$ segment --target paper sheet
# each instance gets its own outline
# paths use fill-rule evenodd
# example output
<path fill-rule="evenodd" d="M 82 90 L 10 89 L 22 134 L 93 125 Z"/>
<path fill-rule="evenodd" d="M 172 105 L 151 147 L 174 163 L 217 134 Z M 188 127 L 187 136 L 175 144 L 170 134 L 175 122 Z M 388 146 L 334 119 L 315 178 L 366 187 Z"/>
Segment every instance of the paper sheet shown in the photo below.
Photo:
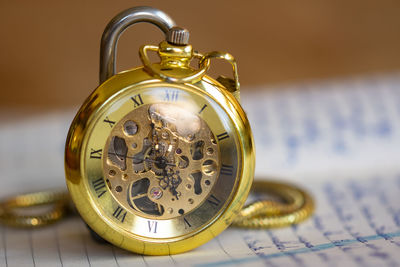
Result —
<path fill-rule="evenodd" d="M 352 171 L 359 171 L 399 169 L 400 125 L 400 76 L 378 76 L 369 78 L 327 82 L 274 88 L 273 92 L 261 94 L 244 94 L 242 98 L 244 106 L 252 123 L 256 143 L 257 161 L 257 173 L 262 174 L 267 173 L 282 176 L 295 176 L 299 174 L 315 175 L 326 174 L 333 170 L 345 173 Z"/>
<path fill-rule="evenodd" d="M 76 216 L 50 227 L 32 230 L 19 230 L 0 227 L 0 266 L 133 266 L 137 265 L 154 266 L 306 266 L 400 266 L 400 88 L 400 75 L 387 76 L 300 85 L 304 90 L 294 90 L 297 86 L 288 86 L 256 94 L 242 93 L 243 104 L 251 121 L 256 141 L 258 177 L 276 176 L 296 182 L 312 193 L 316 197 L 317 209 L 315 215 L 304 223 L 289 228 L 270 230 L 247 230 L 230 228 L 208 243 L 192 251 L 178 255 L 158 257 L 136 255 L 108 245 L 97 244 L 91 239 L 83 222 Z M 74 112 L 69 112 L 38 117 L 0 126 L 0 197 L 19 192 L 33 191 L 46 188 L 65 187 L 63 168 L 63 149 L 66 133 Z"/>

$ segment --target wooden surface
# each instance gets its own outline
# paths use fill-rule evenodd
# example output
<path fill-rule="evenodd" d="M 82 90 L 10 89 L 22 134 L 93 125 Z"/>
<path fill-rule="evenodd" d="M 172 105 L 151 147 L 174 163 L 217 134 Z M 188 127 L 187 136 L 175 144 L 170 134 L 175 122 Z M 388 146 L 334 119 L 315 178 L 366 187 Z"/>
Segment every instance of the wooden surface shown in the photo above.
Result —
<path fill-rule="evenodd" d="M 134 5 L 150 5 L 164 10 L 181 26 L 188 28 L 191 33 L 191 44 L 199 51 L 223 50 L 231 52 L 238 60 L 242 88 L 249 88 L 253 85 L 282 83 L 370 73 L 393 71 L 400 69 L 400 1 L 349 0 L 345 1 L 240 1 L 135 1 L 119 0 L 51 1 L 47 0 L 29 1 L 4 1 L 0 2 L 0 75 L 1 87 L 0 107 L 21 110 L 51 110 L 80 105 L 84 99 L 98 84 L 99 43 L 103 29 L 110 19 L 119 12 Z M 157 44 L 163 36 L 155 26 L 142 24 L 129 29 L 122 37 L 119 44 L 118 62 L 119 70 L 140 65 L 136 50 L 142 44 Z M 216 62 L 214 70 L 228 73 L 228 66 Z"/>

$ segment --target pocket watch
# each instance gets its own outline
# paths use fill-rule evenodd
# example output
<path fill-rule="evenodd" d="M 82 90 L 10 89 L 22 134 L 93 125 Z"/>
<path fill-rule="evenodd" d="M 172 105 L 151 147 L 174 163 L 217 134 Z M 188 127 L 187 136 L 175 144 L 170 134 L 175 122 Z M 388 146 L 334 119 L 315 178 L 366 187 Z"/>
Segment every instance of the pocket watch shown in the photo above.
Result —
<path fill-rule="evenodd" d="M 66 182 L 73 201 L 82 218 L 95 233 L 114 245 L 140 254 L 157 255 L 173 254 L 190 250 L 210 240 L 229 226 L 241 209 L 247 197 L 253 181 L 255 160 L 254 143 L 248 119 L 240 104 L 238 75 L 236 62 L 232 55 L 222 52 L 212 52 L 204 54 L 195 51 L 188 42 L 189 32 L 183 28 L 177 27 L 171 18 L 161 11 L 150 7 L 135 7 L 122 12 L 112 19 L 104 31 L 101 43 L 100 84 L 86 100 L 72 122 L 66 142 L 65 157 Z M 116 44 L 121 33 L 129 26 L 139 22 L 153 23 L 165 33 L 165 39 L 158 46 L 145 45 L 140 48 L 139 53 L 143 66 L 115 74 Z M 206 74 L 212 58 L 224 59 L 233 66 L 233 78 L 221 77 L 214 79 Z M 161 60 L 157 63 L 150 62 L 149 53 L 156 53 Z"/>
<path fill-rule="evenodd" d="M 18 227 L 39 227 L 56 222 L 68 213 L 70 198 L 95 237 L 103 239 L 117 246 L 140 254 L 155 255 L 175 254 L 190 250 L 212 239 L 230 225 L 248 228 L 268 228 L 285 226 L 301 222 L 312 214 L 314 207 L 313 200 L 306 192 L 295 186 L 280 182 L 266 181 L 253 181 L 255 160 L 254 143 L 248 119 L 240 104 L 238 75 L 236 61 L 230 54 L 216 51 L 204 54 L 195 51 L 188 43 L 189 34 L 187 30 L 176 26 L 172 19 L 160 10 L 148 7 L 136 7 L 124 11 L 113 18 L 104 31 L 101 44 L 100 84 L 86 100 L 73 120 L 67 138 L 65 152 L 65 172 L 69 194 L 63 191 L 48 191 L 22 194 L 0 201 L 0 223 Z M 138 22 L 149 22 L 159 27 L 165 34 L 166 39 L 157 46 L 145 45 L 140 48 L 139 53 L 143 66 L 115 74 L 116 45 L 120 34 L 129 26 Z M 224 59 L 233 66 L 233 79 L 221 76 L 215 80 L 206 74 L 212 58 Z M 258 200 L 242 208 L 251 189 L 256 193 L 266 193 L 275 195 L 277 199 Z M 158 54 L 160 63 L 152 63 L 149 58 L 150 52 Z M 191 60 L 198 62 L 198 67 L 192 67 Z M 49 206 L 44 211 L 36 206 Z"/>

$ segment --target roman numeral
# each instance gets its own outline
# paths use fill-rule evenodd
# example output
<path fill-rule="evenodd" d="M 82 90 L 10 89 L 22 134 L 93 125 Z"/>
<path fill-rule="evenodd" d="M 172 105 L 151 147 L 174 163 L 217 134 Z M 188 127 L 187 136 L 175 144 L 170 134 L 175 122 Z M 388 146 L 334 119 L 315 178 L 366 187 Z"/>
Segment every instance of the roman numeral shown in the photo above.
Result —
<path fill-rule="evenodd" d="M 119 206 L 117 208 L 112 215 L 118 220 L 122 222 L 124 222 L 125 218 L 127 214 L 127 213 L 124 209 Z"/>
<path fill-rule="evenodd" d="M 98 198 L 100 198 L 105 192 L 106 194 L 106 187 L 104 179 L 102 177 L 96 180 L 93 180 L 92 183 L 94 189 L 96 193 Z"/>
<path fill-rule="evenodd" d="M 222 202 L 220 200 L 213 195 L 210 195 L 210 196 L 207 200 L 210 204 L 216 207 L 220 205 L 219 204 Z"/>
<path fill-rule="evenodd" d="M 202 113 L 202 112 L 207 106 L 207 104 L 204 104 L 204 105 L 198 113 L 198 114 Z"/>
<path fill-rule="evenodd" d="M 184 218 L 185 229 L 192 227 L 192 226 L 186 218 Z"/>
<path fill-rule="evenodd" d="M 104 117 L 106 118 L 102 121 L 108 123 L 110 126 L 112 128 L 116 122 L 115 121 L 111 121 L 108 117 Z"/>
<path fill-rule="evenodd" d="M 228 165 L 222 164 L 221 167 L 220 171 L 220 175 L 227 175 L 229 176 L 233 174 L 233 167 L 232 165 Z"/>
<path fill-rule="evenodd" d="M 229 137 L 228 133 L 226 132 L 223 133 L 218 135 L 217 136 L 218 141 L 220 141 Z"/>
<path fill-rule="evenodd" d="M 165 90 L 165 96 L 164 101 L 168 101 L 173 102 L 178 100 L 179 91 L 175 90 Z"/>
<path fill-rule="evenodd" d="M 97 159 L 101 159 L 102 153 L 102 149 L 94 150 L 96 149 L 91 148 L 90 157 L 90 158 Z"/>
<path fill-rule="evenodd" d="M 140 94 L 136 94 L 138 95 L 133 95 L 135 96 L 131 97 L 131 99 L 134 103 L 134 107 L 136 107 L 142 105 L 144 103 L 142 99 Z"/>
<path fill-rule="evenodd" d="M 149 219 L 148 224 L 148 228 L 149 232 L 157 233 L 157 228 L 158 222 L 156 221 L 150 221 Z"/>

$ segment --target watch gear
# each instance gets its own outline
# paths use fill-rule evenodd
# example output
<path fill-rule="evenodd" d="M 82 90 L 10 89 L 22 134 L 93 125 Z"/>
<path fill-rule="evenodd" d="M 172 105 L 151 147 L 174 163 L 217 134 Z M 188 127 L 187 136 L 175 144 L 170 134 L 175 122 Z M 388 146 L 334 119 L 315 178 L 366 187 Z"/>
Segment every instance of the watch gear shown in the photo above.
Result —
<path fill-rule="evenodd" d="M 145 214 L 149 216 L 165 219 L 172 218 L 190 212 L 207 198 L 212 187 L 218 178 L 216 170 L 219 160 L 219 154 L 217 145 L 211 141 L 215 138 L 210 138 L 213 134 L 205 122 L 198 116 L 189 112 L 180 106 L 169 103 L 158 103 L 149 105 L 144 105 L 131 112 L 115 125 L 106 145 L 107 156 L 104 161 L 105 173 L 109 182 L 111 192 L 114 196 L 123 206 Z"/>

